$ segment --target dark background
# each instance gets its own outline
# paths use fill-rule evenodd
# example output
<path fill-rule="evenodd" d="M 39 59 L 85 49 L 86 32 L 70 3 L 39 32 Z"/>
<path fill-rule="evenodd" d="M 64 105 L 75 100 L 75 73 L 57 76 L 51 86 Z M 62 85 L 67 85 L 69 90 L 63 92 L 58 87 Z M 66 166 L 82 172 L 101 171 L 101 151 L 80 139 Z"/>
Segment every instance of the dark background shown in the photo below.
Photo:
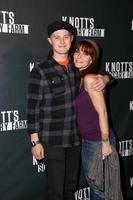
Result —
<path fill-rule="evenodd" d="M 37 0 L 39 1 L 31 0 L 30 1 L 24 0 L 0 0 L 0 21 L 1 27 L 3 22 L 3 15 L 1 11 L 14 12 L 14 24 L 25 24 L 29 25 L 29 34 L 7 33 L 0 32 L 0 118 L 0 123 L 3 124 L 2 112 L 6 113 L 6 123 L 9 119 L 7 113 L 17 110 L 19 113 L 19 120 L 26 120 L 26 98 L 28 78 L 30 70 L 30 66 L 43 61 L 47 55 L 49 47 L 47 40 L 47 25 L 54 20 L 62 19 L 62 16 L 77 18 L 81 23 L 80 18 L 94 18 L 94 29 L 104 29 L 104 37 L 87 36 L 78 36 L 76 40 L 91 38 L 99 42 L 102 48 L 102 58 L 101 67 L 105 68 L 107 62 L 111 63 L 132 62 L 130 68 L 132 75 L 128 78 L 116 78 L 115 84 L 108 90 L 108 103 L 111 121 L 118 138 L 118 150 L 120 157 L 121 172 L 122 178 L 123 192 L 126 200 L 133 199 L 133 124 L 133 110 L 128 107 L 133 101 L 133 31 L 131 25 L 133 18 L 132 12 L 133 4 L 133 0 L 119 1 L 79 0 L 68 1 L 58 0 L 54 1 L 50 0 Z M 31 149 L 26 128 L 16 130 L 0 131 L 0 200 L 41 200 L 45 199 L 45 185 L 46 181 L 45 172 L 45 163 L 34 163 L 31 154 Z M 80 179 L 79 189 L 87 188 L 82 177 Z M 5 16 L 6 23 L 10 23 L 10 18 L 7 12 Z M 83 195 L 75 200 L 86 200 L 85 196 Z M 125 70 L 129 72 L 129 64 Z M 122 69 L 122 64 L 120 64 L 120 72 Z M 11 119 L 13 122 L 13 117 L 11 114 Z M 87 27 L 90 28 L 89 22 Z M 80 23 L 80 28 L 83 28 Z"/>

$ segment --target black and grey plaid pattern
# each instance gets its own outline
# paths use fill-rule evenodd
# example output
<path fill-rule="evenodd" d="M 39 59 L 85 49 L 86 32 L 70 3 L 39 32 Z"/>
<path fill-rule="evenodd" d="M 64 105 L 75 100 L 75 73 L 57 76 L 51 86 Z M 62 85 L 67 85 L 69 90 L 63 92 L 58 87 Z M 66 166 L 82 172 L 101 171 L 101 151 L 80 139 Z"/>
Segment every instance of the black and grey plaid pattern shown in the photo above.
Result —
<path fill-rule="evenodd" d="M 45 62 L 35 67 L 30 74 L 28 90 L 28 126 L 29 134 L 35 133 L 39 133 L 39 135 L 45 143 L 56 146 L 67 147 L 72 146 L 79 145 L 80 141 L 79 135 L 79 131 L 77 127 L 75 98 L 78 92 L 80 79 L 79 73 L 75 67 L 71 64 L 69 65 L 68 70 L 64 70 L 62 65 L 61 67 L 56 61 L 51 58 Z"/>

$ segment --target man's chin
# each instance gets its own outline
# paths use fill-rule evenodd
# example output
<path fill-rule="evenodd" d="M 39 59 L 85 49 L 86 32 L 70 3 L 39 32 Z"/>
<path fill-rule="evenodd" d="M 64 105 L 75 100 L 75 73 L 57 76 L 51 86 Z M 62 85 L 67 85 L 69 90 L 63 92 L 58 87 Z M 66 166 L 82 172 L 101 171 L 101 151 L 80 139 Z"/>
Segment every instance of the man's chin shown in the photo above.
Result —
<path fill-rule="evenodd" d="M 68 54 L 68 51 L 60 51 L 60 54 L 64 55 Z"/>

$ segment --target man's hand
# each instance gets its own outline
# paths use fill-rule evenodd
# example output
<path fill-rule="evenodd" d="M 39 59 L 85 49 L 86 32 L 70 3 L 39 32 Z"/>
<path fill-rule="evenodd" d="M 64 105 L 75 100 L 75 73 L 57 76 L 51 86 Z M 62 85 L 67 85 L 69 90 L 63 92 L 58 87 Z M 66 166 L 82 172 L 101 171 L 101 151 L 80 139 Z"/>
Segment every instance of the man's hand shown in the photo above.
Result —
<path fill-rule="evenodd" d="M 95 75 L 95 80 L 90 84 L 89 88 L 96 91 L 102 91 L 106 86 L 109 81 L 109 79 L 108 75 L 103 75 L 97 74 L 99 75 Z"/>
<path fill-rule="evenodd" d="M 32 155 L 38 160 L 40 160 L 44 158 L 45 156 L 44 157 L 45 154 L 43 145 L 40 143 L 38 144 L 36 144 L 36 145 L 32 147 Z M 35 133 L 31 134 L 31 143 L 34 141 L 39 141 L 38 133 Z"/>
<path fill-rule="evenodd" d="M 38 160 L 40 160 L 44 158 L 45 157 L 44 154 L 44 148 L 42 144 L 37 144 L 36 146 L 32 147 L 32 155 Z"/>

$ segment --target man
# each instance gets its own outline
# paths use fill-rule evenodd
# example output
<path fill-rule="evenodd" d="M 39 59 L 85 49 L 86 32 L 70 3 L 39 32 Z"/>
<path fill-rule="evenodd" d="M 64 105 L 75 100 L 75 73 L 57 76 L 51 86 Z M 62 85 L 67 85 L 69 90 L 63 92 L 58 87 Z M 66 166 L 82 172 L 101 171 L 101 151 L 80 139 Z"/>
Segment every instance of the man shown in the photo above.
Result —
<path fill-rule="evenodd" d="M 48 26 L 48 40 L 52 49 L 52 55 L 48 57 L 44 63 L 40 64 L 33 69 L 30 76 L 28 95 L 28 126 L 30 137 L 31 135 L 32 153 L 36 159 L 40 160 L 45 158 L 46 164 L 47 186 L 47 200 L 74 200 L 74 190 L 76 186 L 79 168 L 80 156 L 80 140 L 79 131 L 77 127 L 75 99 L 79 89 L 80 78 L 79 73 L 72 62 L 69 54 L 73 40 L 76 35 L 76 30 L 73 26 L 66 22 L 60 21 L 55 21 Z M 92 88 L 102 89 L 105 85 L 107 77 L 101 78 L 100 74 L 92 86 Z"/>

